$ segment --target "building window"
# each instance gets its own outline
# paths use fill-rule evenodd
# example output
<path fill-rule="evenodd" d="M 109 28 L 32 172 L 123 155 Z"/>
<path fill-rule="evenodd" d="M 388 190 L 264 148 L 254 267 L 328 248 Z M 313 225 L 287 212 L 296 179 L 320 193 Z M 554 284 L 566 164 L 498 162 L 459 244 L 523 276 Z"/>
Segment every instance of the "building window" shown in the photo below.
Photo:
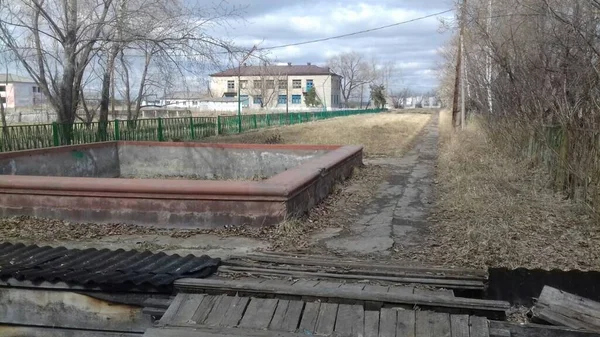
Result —
<path fill-rule="evenodd" d="M 235 89 L 235 81 L 231 80 L 227 81 L 227 89 Z"/>
<path fill-rule="evenodd" d="M 301 95 L 292 95 L 292 104 L 301 104 Z"/>
<path fill-rule="evenodd" d="M 248 83 L 248 81 L 246 80 L 241 80 L 240 83 L 240 88 L 243 89 L 247 89 Z"/>
<path fill-rule="evenodd" d="M 240 100 L 242 107 L 249 107 L 249 96 L 247 95 L 240 95 Z"/>
<path fill-rule="evenodd" d="M 257 95 L 253 96 L 253 104 L 262 104 L 262 96 L 260 95 Z"/>
<path fill-rule="evenodd" d="M 1 85 L 0 88 L 0 92 L 5 92 L 6 90 L 6 86 L 5 85 Z"/>
<path fill-rule="evenodd" d="M 0 103 L 2 104 L 6 103 L 6 97 L 0 97 Z"/>
<path fill-rule="evenodd" d="M 274 89 L 275 87 L 274 80 L 267 80 L 266 83 L 266 88 L 269 89 Z"/>
<path fill-rule="evenodd" d="M 194 105 L 194 106 L 198 104 L 198 101 L 192 101 L 192 105 Z"/>
<path fill-rule="evenodd" d="M 287 81 L 285 80 L 279 80 L 278 82 L 278 86 L 279 88 L 283 88 L 283 89 L 287 88 Z"/>
<path fill-rule="evenodd" d="M 309 91 L 311 91 L 309 90 L 313 88 L 313 80 L 311 79 L 307 79 L 306 82 L 306 89 L 307 93 Z"/>
<path fill-rule="evenodd" d="M 287 102 L 287 96 L 285 95 L 279 95 L 278 98 L 278 104 L 286 104 Z"/>
<path fill-rule="evenodd" d="M 253 83 L 253 87 L 256 88 L 261 88 L 261 81 L 259 80 L 254 80 Z"/>
<path fill-rule="evenodd" d="M 295 89 L 301 89 L 302 87 L 302 80 L 300 79 L 294 79 L 292 82 L 292 88 Z"/>

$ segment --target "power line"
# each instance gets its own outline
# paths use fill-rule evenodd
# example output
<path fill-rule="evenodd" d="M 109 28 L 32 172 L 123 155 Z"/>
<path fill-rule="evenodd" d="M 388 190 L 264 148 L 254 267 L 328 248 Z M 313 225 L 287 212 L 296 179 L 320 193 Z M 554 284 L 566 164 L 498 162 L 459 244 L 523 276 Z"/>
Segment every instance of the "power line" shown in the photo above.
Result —
<path fill-rule="evenodd" d="M 269 47 L 257 48 L 257 50 L 269 50 L 283 48 L 292 46 L 296 46 L 309 44 L 326 41 L 357 35 L 389 28 L 405 24 L 410 23 L 437 16 L 454 11 L 454 9 L 450 9 L 443 11 L 420 17 L 414 18 L 409 20 L 398 22 L 391 24 L 370 29 L 363 30 L 345 34 L 323 38 L 294 43 L 287 44 L 274 46 Z"/>

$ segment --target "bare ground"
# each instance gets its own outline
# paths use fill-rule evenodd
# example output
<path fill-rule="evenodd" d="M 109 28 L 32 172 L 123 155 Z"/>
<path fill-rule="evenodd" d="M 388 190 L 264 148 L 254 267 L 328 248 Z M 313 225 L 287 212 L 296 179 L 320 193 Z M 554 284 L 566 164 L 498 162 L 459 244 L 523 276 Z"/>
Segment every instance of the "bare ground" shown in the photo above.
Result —
<path fill-rule="evenodd" d="M 302 219 L 287 221 L 278 226 L 260 229 L 243 227 L 214 230 L 168 230 L 122 224 L 84 224 L 45 219 L 22 217 L 0 219 L 0 236 L 9 241 L 66 246 L 76 248 L 99 247 L 133 249 L 144 249 L 184 254 L 190 253 L 220 256 L 259 249 L 296 250 L 308 247 L 312 241 L 311 234 L 320 229 L 342 226 L 358 216 L 362 206 L 374 196 L 377 188 L 389 172 L 386 168 L 376 165 L 367 165 L 362 168 L 356 169 L 351 179 L 338 185 L 330 196 Z M 427 113 L 390 113 L 353 116 L 253 132 L 234 136 L 213 138 L 206 141 L 260 143 L 274 135 L 279 135 L 283 143 L 316 144 L 364 144 L 366 156 L 400 156 L 406 151 L 414 138 L 431 117 Z"/>
<path fill-rule="evenodd" d="M 426 240 L 423 246 L 399 252 L 396 257 L 431 264 L 470 267 L 493 267 L 559 269 L 600 270 L 600 223 L 584 205 L 566 199 L 549 188 L 547 174 L 532 167 L 529 163 L 517 160 L 502 151 L 502 144 L 494 144 L 476 122 L 472 124 L 464 131 L 452 134 L 448 114 L 443 114 L 440 121 L 441 139 L 439 153 L 437 179 L 437 201 L 434 213 L 430 220 L 433 224 L 426 235 Z"/>

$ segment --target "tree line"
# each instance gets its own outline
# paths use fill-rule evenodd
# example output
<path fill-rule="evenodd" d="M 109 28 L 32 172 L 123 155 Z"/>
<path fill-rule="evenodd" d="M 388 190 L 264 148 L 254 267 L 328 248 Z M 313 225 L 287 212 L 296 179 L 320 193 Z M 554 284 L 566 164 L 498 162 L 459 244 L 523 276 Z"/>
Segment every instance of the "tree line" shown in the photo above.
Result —
<path fill-rule="evenodd" d="M 598 209 L 600 202 L 600 2 L 596 0 L 463 0 L 457 7 L 457 21 L 449 24 L 456 32 L 450 43 L 444 48 L 440 92 L 447 105 L 452 106 L 455 88 L 458 48 L 462 47 L 462 71 L 460 75 L 466 86 L 466 107 L 468 112 L 481 116 L 490 131 L 490 136 L 500 138 L 514 153 L 548 170 L 555 188 L 574 198 L 579 198 Z M 464 35 L 460 40 L 458 26 L 462 22 Z"/>

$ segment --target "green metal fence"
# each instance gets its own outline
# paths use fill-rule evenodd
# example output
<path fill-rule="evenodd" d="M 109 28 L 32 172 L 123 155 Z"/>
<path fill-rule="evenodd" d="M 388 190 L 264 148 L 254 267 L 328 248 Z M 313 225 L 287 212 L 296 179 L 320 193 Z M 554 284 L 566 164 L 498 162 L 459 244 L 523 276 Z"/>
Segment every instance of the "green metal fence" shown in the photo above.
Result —
<path fill-rule="evenodd" d="M 240 120 L 238 116 L 232 115 L 213 117 L 192 117 L 141 119 L 129 121 L 116 120 L 104 123 L 96 122 L 87 123 L 61 124 L 57 123 L 47 124 L 8 126 L 2 129 L 0 139 L 0 152 L 33 149 L 73 144 L 83 144 L 106 141 L 124 140 L 141 141 L 192 141 L 211 136 L 234 134 L 251 130 L 276 126 L 291 125 L 337 117 L 380 112 L 383 109 L 369 109 L 365 110 L 349 110 L 260 114 L 250 114 L 242 115 Z"/>

